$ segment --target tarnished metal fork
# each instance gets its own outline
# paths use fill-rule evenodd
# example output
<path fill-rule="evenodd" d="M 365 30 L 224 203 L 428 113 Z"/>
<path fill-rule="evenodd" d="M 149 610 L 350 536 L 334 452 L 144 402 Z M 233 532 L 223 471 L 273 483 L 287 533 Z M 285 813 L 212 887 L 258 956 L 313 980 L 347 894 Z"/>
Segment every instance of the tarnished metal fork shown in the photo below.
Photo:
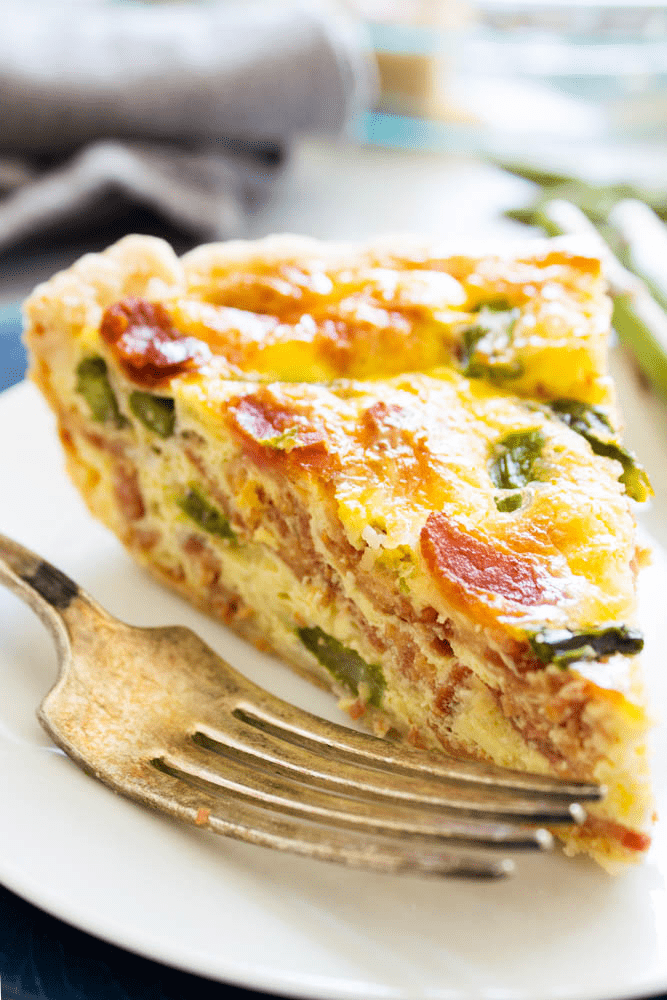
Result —
<path fill-rule="evenodd" d="M 180 819 L 247 842 L 378 871 L 485 877 L 502 876 L 513 871 L 507 851 L 548 848 L 553 839 L 544 827 L 579 822 L 585 817 L 581 803 L 598 801 L 603 793 L 599 786 L 509 771 L 492 766 L 424 752 L 337 725 L 290 705 L 247 680 L 218 656 L 189 629 L 180 627 L 134 628 L 113 618 L 62 572 L 7 537 L 0 535 L 0 579 L 35 610 L 54 634 L 60 666 L 58 679 L 38 710 L 39 719 L 53 739 L 81 768 L 123 795 Z"/>

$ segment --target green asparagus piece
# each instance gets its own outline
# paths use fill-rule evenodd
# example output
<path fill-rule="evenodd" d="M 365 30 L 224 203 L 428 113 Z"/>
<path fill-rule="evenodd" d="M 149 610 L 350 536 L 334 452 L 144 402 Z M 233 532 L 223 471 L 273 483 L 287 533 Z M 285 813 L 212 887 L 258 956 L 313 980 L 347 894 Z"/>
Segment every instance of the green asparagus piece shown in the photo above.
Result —
<path fill-rule="evenodd" d="M 168 438 L 173 434 L 175 423 L 175 408 L 174 399 L 158 396 L 143 392 L 135 391 L 129 396 L 129 406 L 132 413 L 150 430 L 164 438 Z"/>
<path fill-rule="evenodd" d="M 379 708 L 386 683 L 381 668 L 376 664 L 369 664 L 354 650 L 348 648 L 318 627 L 304 627 L 298 629 L 297 633 L 302 643 L 331 674 L 337 680 L 356 695 L 359 693 L 359 687 L 362 683 L 368 686 L 370 693 L 368 699 L 369 704 Z"/>
<path fill-rule="evenodd" d="M 495 384 L 518 378 L 523 374 L 523 366 L 517 358 L 506 360 L 511 343 L 513 330 L 520 313 L 518 308 L 510 308 L 505 301 L 485 304 L 480 308 L 478 321 L 464 331 L 460 347 L 460 358 L 462 374 L 469 378 L 487 378 Z"/>
<path fill-rule="evenodd" d="M 614 459 L 622 465 L 623 469 L 620 480 L 625 486 L 627 494 L 633 499 L 639 502 L 647 500 L 653 493 L 647 474 L 634 455 L 615 440 L 613 428 L 606 415 L 602 410 L 573 399 L 560 399 L 551 403 L 550 408 L 559 419 L 585 438 L 595 454 Z"/>
<path fill-rule="evenodd" d="M 178 503 L 183 512 L 200 527 L 210 534 L 229 540 L 234 540 L 235 536 L 229 522 L 222 512 L 208 501 L 196 488 L 192 487 Z"/>
<path fill-rule="evenodd" d="M 525 486 L 535 478 L 535 463 L 539 458 L 545 442 L 544 436 L 538 427 L 509 433 L 497 442 L 494 448 L 494 457 L 489 466 L 489 474 L 494 484 L 498 489 L 515 490 Z"/>
<path fill-rule="evenodd" d="M 586 437 L 593 436 L 608 438 L 614 433 L 614 429 L 606 413 L 599 408 L 575 399 L 561 398 L 550 403 L 550 408 L 560 419 L 574 430 Z"/>
<path fill-rule="evenodd" d="M 76 371 L 77 376 L 76 391 L 83 396 L 90 410 L 93 420 L 102 423 L 113 423 L 117 428 L 121 429 L 128 426 L 129 422 L 121 413 L 114 393 L 108 378 L 106 363 L 102 357 L 96 356 L 83 359 L 78 365 Z"/>
<path fill-rule="evenodd" d="M 653 491 L 647 473 L 637 461 L 634 455 L 615 441 L 604 441 L 592 436 L 585 435 L 589 441 L 594 453 L 617 461 L 622 465 L 623 471 L 619 479 L 624 485 L 627 495 L 639 502 L 643 502 L 653 495 Z"/>
<path fill-rule="evenodd" d="M 521 507 L 523 500 L 521 492 L 513 492 L 495 498 L 495 505 L 499 512 L 506 513 L 510 513 L 520 508 Z"/>
<path fill-rule="evenodd" d="M 594 630 L 545 629 L 528 637 L 530 645 L 538 659 L 544 664 L 553 664 L 564 669 L 574 662 L 585 660 L 597 660 L 618 653 L 626 655 L 635 655 L 642 650 L 644 642 L 642 634 L 639 630 L 623 625 L 614 625 Z"/>

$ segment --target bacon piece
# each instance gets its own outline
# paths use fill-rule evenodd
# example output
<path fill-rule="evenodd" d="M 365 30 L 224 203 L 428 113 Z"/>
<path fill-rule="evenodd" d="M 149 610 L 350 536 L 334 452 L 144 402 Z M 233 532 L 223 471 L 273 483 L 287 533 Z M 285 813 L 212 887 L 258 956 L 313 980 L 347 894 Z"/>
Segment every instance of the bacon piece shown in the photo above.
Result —
<path fill-rule="evenodd" d="M 114 468 L 113 483 L 115 496 L 119 508 L 124 517 L 131 522 L 139 520 L 145 515 L 145 507 L 139 485 L 137 469 L 118 462 Z"/>
<path fill-rule="evenodd" d="M 108 308 L 103 317 L 100 330 L 102 338 L 112 349 L 122 369 L 135 382 L 150 389 L 162 385 L 174 376 L 196 368 L 211 357 L 211 350 L 205 342 L 185 335 L 176 329 L 166 308 L 161 303 L 153 303 L 140 299 L 129 298 Z"/>
<path fill-rule="evenodd" d="M 227 407 L 235 430 L 242 435 L 246 451 L 257 464 L 284 464 L 288 462 L 305 467 L 313 465 L 322 466 L 329 458 L 325 435 L 308 417 L 283 404 L 264 388 L 255 393 L 247 395 L 229 403 Z"/>
<path fill-rule="evenodd" d="M 647 851 L 651 844 L 651 836 L 644 832 L 631 829 L 619 823 L 604 817 L 593 816 L 589 814 L 579 830 L 610 840 L 616 840 L 623 847 L 629 850 L 640 852 Z"/>
<path fill-rule="evenodd" d="M 510 552 L 502 551 L 479 538 L 466 532 L 442 513 L 432 512 L 421 532 L 421 549 L 429 568 L 448 598 L 454 598 L 458 605 L 477 605 L 481 602 L 490 606 L 508 602 L 525 608 L 553 602 L 558 595 L 553 579 L 542 573 L 527 553 L 519 557 Z"/>
<path fill-rule="evenodd" d="M 459 663 L 455 663 L 451 669 L 444 684 L 440 685 L 435 692 L 434 701 L 435 712 L 449 717 L 453 712 L 456 702 L 462 691 L 468 687 L 472 674 L 470 669 Z"/>
<path fill-rule="evenodd" d="M 209 822 L 210 814 L 210 810 L 206 808 L 200 808 L 197 813 L 195 819 L 195 824 L 198 826 L 205 826 Z"/>

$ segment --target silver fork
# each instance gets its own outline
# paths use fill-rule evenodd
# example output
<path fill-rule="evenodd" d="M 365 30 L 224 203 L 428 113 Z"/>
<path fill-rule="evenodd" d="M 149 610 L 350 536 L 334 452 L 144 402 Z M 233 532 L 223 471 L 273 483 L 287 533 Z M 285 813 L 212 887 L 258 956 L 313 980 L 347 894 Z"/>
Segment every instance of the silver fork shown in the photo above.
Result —
<path fill-rule="evenodd" d="M 25 600 L 53 632 L 60 665 L 58 680 L 41 704 L 37 716 L 54 741 L 83 769 L 123 795 L 179 819 L 251 843 L 378 871 L 483 877 L 505 876 L 514 869 L 506 851 L 549 848 L 553 840 L 546 828 L 583 821 L 582 802 L 597 802 L 604 793 L 598 786 L 527 774 L 420 751 L 334 724 L 284 702 L 247 680 L 185 627 L 134 628 L 115 619 L 58 569 L 8 538 L 0 534 L 0 580 Z"/>

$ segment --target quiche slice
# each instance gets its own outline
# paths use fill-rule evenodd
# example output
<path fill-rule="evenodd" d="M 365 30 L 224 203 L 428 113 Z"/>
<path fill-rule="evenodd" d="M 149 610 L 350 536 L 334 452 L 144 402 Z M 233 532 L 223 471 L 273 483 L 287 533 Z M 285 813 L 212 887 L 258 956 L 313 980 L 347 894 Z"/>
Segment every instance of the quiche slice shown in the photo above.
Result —
<path fill-rule="evenodd" d="M 482 254 L 404 240 L 357 247 L 286 237 L 199 247 L 179 260 L 163 241 L 135 235 L 81 261 L 37 289 L 25 305 L 33 376 L 56 413 L 70 473 L 91 509 L 158 578 L 247 637 L 334 690 L 353 719 L 362 719 L 378 733 L 515 768 L 596 780 L 610 789 L 582 826 L 563 834 L 567 853 L 586 851 L 611 871 L 641 856 L 650 843 L 651 800 L 646 767 L 646 714 L 637 657 L 643 641 L 635 626 L 635 577 L 644 554 L 636 539 L 632 505 L 651 492 L 646 475 L 622 444 L 606 360 L 610 310 L 599 261 L 559 241 L 535 241 L 517 250 Z"/>

